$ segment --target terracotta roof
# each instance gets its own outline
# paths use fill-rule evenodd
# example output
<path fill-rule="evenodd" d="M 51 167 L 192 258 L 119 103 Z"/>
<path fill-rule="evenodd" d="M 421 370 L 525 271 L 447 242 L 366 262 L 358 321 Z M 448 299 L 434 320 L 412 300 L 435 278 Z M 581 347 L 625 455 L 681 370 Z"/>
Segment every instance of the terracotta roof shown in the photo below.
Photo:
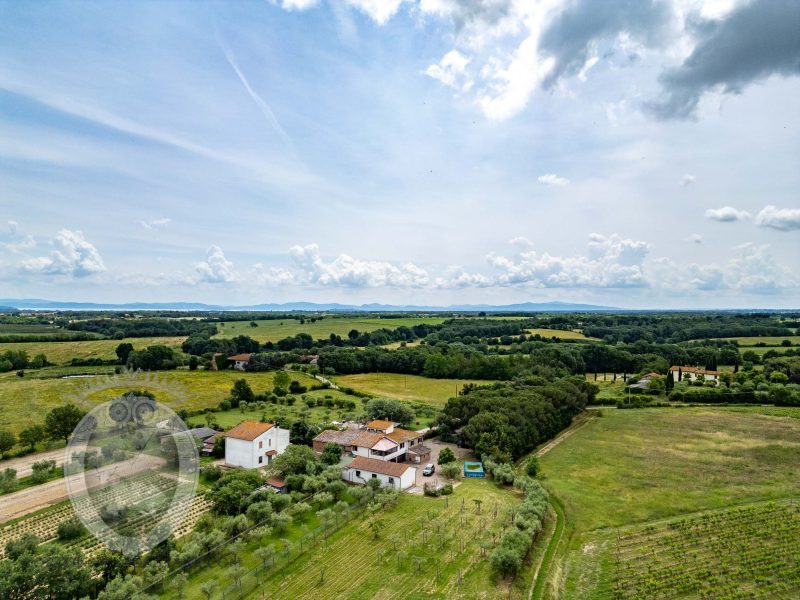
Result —
<path fill-rule="evenodd" d="M 278 488 L 282 488 L 286 486 L 286 482 L 282 479 L 278 477 L 274 477 L 266 480 L 266 483 L 271 486 L 274 487 Z"/>
<path fill-rule="evenodd" d="M 423 444 L 418 444 L 409 448 L 408 452 L 420 455 L 421 456 L 426 455 L 431 453 L 431 449 Z"/>
<path fill-rule="evenodd" d="M 376 429 L 385 430 L 394 426 L 395 424 L 394 422 L 386 420 L 373 420 L 366 424 L 366 428 L 372 429 Z"/>
<path fill-rule="evenodd" d="M 396 442 L 399 443 L 415 439 L 422 437 L 420 433 L 399 428 L 398 428 L 393 431 L 386 434 L 386 438 L 387 437 Z"/>
<path fill-rule="evenodd" d="M 253 440 L 273 427 L 273 425 L 269 423 L 263 423 L 246 420 L 241 423 L 224 434 L 227 437 L 249 441 Z"/>
<path fill-rule="evenodd" d="M 674 366 L 670 368 L 670 372 L 680 370 L 684 373 L 706 374 L 711 375 L 719 375 L 721 371 L 712 370 L 708 370 L 696 367 L 686 366 Z"/>
<path fill-rule="evenodd" d="M 348 430 L 344 431 L 330 430 L 324 430 L 317 435 L 313 440 L 314 442 L 331 443 L 336 443 L 343 446 L 350 446 L 353 442 L 362 432 L 358 430 Z"/>
<path fill-rule="evenodd" d="M 245 353 L 241 354 L 238 354 L 227 357 L 229 361 L 248 361 L 252 358 L 252 353 Z"/>
<path fill-rule="evenodd" d="M 395 477 L 399 477 L 411 467 L 407 464 L 403 463 L 398 463 L 357 456 L 347 467 L 348 470 L 360 470 Z"/>
<path fill-rule="evenodd" d="M 377 432 L 360 431 L 356 437 L 352 440 L 352 445 L 361 447 L 372 448 L 375 444 L 386 436 L 385 434 Z"/>

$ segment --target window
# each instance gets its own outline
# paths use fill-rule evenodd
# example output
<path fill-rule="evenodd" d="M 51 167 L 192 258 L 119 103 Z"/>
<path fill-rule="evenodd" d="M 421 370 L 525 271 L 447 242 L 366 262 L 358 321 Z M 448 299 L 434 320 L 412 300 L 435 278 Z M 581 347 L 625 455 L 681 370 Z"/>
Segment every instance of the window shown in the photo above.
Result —
<path fill-rule="evenodd" d="M 258 459 L 259 464 L 262 464 L 263 462 L 263 456 L 259 456 Z"/>
<path fill-rule="evenodd" d="M 268 441 L 268 445 L 271 446 L 271 441 L 273 440 L 269 439 Z"/>
<path fill-rule="evenodd" d="M 388 484 L 390 485 L 394 485 L 394 479 L 393 477 L 389 477 L 388 480 Z"/>
<path fill-rule="evenodd" d="M 372 475 L 372 479 L 376 479 L 377 477 L 377 475 L 373 473 Z"/>
<path fill-rule="evenodd" d="M 359 477 L 361 476 L 361 472 L 360 470 L 356 470 L 356 476 Z"/>
<path fill-rule="evenodd" d="M 263 447 L 263 441 L 259 441 L 259 449 L 262 449 Z"/>

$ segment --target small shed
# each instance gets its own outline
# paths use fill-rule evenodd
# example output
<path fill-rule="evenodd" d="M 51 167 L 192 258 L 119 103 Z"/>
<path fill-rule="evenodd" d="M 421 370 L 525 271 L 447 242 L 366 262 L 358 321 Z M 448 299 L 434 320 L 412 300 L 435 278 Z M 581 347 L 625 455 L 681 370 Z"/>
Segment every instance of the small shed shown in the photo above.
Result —
<path fill-rule="evenodd" d="M 465 461 L 463 471 L 464 469 L 464 477 L 484 477 L 485 475 L 483 466 L 481 462 Z"/>
<path fill-rule="evenodd" d="M 408 460 L 416 464 L 426 463 L 430 461 L 431 452 L 430 448 L 421 444 L 417 444 L 409 448 L 408 453 Z"/>
<path fill-rule="evenodd" d="M 283 494 L 288 493 L 288 488 L 286 482 L 282 479 L 278 477 L 268 478 L 265 484 L 275 491 Z"/>

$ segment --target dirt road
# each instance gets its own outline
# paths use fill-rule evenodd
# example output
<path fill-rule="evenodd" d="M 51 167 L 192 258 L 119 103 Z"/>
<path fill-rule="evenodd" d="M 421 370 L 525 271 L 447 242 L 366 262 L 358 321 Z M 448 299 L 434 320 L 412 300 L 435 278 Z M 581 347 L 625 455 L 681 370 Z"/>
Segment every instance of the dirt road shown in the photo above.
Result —
<path fill-rule="evenodd" d="M 0 471 L 9 468 L 16 470 L 18 478 L 29 476 L 32 472 L 32 465 L 36 462 L 47 460 L 56 460 L 56 466 L 60 466 L 64 463 L 65 448 L 31 454 L 23 457 L 0 461 Z"/>
<path fill-rule="evenodd" d="M 0 523 L 19 517 L 62 501 L 69 497 L 67 489 L 67 478 L 52 481 L 16 492 L 0 496 Z M 159 468 L 166 462 L 162 457 L 146 455 L 141 455 L 134 458 L 117 463 L 110 464 L 95 470 L 89 475 L 81 473 L 69 476 L 71 485 L 77 482 L 82 478 L 86 478 L 86 486 L 90 488 L 101 485 L 106 485 L 137 473 Z"/>

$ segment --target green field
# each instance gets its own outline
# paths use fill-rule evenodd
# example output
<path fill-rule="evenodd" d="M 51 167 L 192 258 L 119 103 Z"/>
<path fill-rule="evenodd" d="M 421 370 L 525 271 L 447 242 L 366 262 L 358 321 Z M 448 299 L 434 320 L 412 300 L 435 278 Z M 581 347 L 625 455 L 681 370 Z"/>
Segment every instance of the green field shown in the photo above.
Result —
<path fill-rule="evenodd" d="M 466 383 L 487 384 L 491 381 L 477 381 L 449 379 L 435 379 L 412 375 L 385 373 L 369 373 L 332 377 L 337 385 L 349 387 L 372 394 L 402 400 L 420 402 L 441 408 L 449 398 L 456 396 L 458 392 Z"/>
<path fill-rule="evenodd" d="M 533 336 L 537 334 L 545 338 L 551 338 L 553 337 L 564 340 L 596 340 L 596 338 L 590 338 L 578 331 L 565 330 L 541 328 L 533 328 L 526 331 Z"/>
<path fill-rule="evenodd" d="M 115 350 L 120 343 L 132 343 L 135 349 L 140 349 L 152 345 L 165 345 L 179 348 L 185 337 L 145 337 L 143 338 L 128 338 L 120 340 L 104 340 L 41 342 L 0 343 L 0 353 L 10 350 L 19 351 L 26 351 L 31 358 L 40 353 L 44 353 L 50 363 L 61 365 L 69 363 L 72 358 L 86 359 L 95 358 L 107 360 L 116 358 Z"/>
<path fill-rule="evenodd" d="M 0 323 L 0 336 L 5 335 L 42 335 L 60 333 L 65 333 L 65 330 L 52 325 L 33 323 Z"/>
<path fill-rule="evenodd" d="M 509 598 L 509 584 L 495 579 L 490 570 L 488 558 L 481 557 L 480 541 L 485 541 L 490 549 L 493 537 L 497 539 L 509 520 L 505 509 L 518 502 L 521 497 L 486 480 L 464 480 L 448 500 L 421 496 L 401 495 L 396 506 L 382 510 L 370 519 L 379 519 L 384 525 L 378 540 L 374 539 L 366 518 L 350 524 L 331 537 L 325 546 L 305 555 L 266 581 L 263 587 L 269 598 L 360 599 L 384 598 L 411 599 L 436 598 Z M 524 598 L 528 590 L 513 588 L 511 598 Z M 476 514 L 474 498 L 482 500 L 480 516 Z M 248 596 L 253 600 L 261 597 L 258 592 Z"/>
<path fill-rule="evenodd" d="M 245 378 L 256 393 L 272 390 L 272 373 L 266 372 L 250 373 L 230 370 L 224 371 L 197 371 L 179 370 L 149 375 L 119 376 L 108 379 L 101 377 L 66 379 L 52 378 L 48 379 L 20 378 L 13 373 L 0 374 L 0 388 L 3 400 L 0 404 L 0 428 L 17 432 L 28 425 L 42 423 L 46 412 L 56 406 L 70 402 L 74 402 L 86 410 L 99 403 L 110 399 L 122 393 L 127 389 L 150 389 L 158 399 L 176 410 L 181 408 L 198 409 L 216 406 L 227 397 L 234 382 L 238 379 Z M 316 380 L 304 374 L 292 373 L 292 377 L 307 386 L 317 384 Z"/>
<path fill-rule="evenodd" d="M 240 335 L 246 335 L 263 343 L 268 341 L 275 342 L 281 339 L 301 333 L 306 333 L 312 336 L 314 340 L 328 338 L 332 333 L 346 338 L 348 333 L 354 329 L 360 332 L 369 332 L 383 328 L 394 329 L 401 326 L 409 327 L 422 323 L 434 325 L 442 323 L 445 319 L 438 317 L 419 317 L 383 318 L 349 316 L 343 317 L 327 316 L 313 323 L 308 320 L 303 324 L 297 319 L 267 320 L 254 321 L 258 326 L 252 327 L 249 321 L 230 321 L 222 323 L 217 323 L 218 333 L 215 337 L 224 337 L 228 338 Z"/>
<path fill-rule="evenodd" d="M 604 409 L 601 416 L 590 421 L 540 459 L 545 486 L 562 501 L 566 516 L 566 529 L 547 580 L 544 598 L 603 598 L 614 576 L 613 558 L 617 535 L 624 536 L 627 531 L 683 515 L 765 501 L 800 497 L 800 480 L 797 476 L 797 458 L 800 453 L 800 420 L 792 417 L 761 414 L 760 407 L 738 409 L 713 408 L 649 409 L 630 410 Z M 713 557 L 720 561 L 735 561 L 739 546 L 733 546 Z M 673 560 L 672 569 L 676 578 L 693 565 Z M 650 548 L 640 550 L 646 555 Z"/>
<path fill-rule="evenodd" d="M 800 345 L 800 335 L 792 335 L 790 336 L 771 336 L 757 337 L 759 336 L 749 337 L 719 338 L 728 341 L 733 341 L 737 342 L 739 346 L 746 347 L 755 346 L 758 344 L 765 344 L 768 346 L 776 346 L 780 347 L 784 340 L 789 340 L 794 347 Z"/>

